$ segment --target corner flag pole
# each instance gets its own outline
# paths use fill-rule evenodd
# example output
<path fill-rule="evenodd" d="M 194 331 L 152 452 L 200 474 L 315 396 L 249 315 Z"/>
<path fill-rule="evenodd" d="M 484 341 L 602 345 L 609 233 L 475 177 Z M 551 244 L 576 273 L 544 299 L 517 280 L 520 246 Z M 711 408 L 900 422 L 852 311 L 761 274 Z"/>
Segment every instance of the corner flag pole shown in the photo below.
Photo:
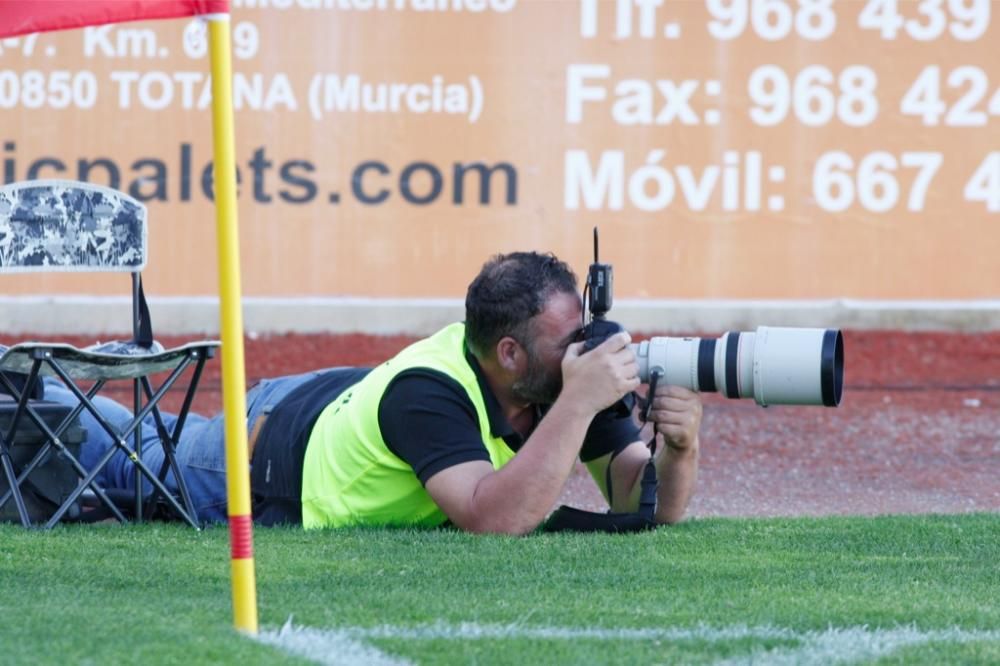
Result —
<path fill-rule="evenodd" d="M 225 425 L 227 494 L 231 549 L 231 569 L 235 629 L 254 635 L 258 632 L 256 589 L 252 541 L 252 528 L 246 422 L 245 377 L 236 191 L 235 158 L 231 77 L 230 14 L 209 14 L 202 17 L 208 21 L 211 67 L 215 194 L 220 287 L 222 381 Z"/>

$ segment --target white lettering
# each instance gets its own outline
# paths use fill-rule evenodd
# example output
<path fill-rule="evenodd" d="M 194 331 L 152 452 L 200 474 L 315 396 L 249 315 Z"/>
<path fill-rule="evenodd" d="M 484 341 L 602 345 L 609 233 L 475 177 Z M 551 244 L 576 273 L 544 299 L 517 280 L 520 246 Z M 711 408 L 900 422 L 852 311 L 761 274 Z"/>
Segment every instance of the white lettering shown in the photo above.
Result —
<path fill-rule="evenodd" d="M 650 149 L 643 163 L 635 166 L 627 165 L 623 150 L 604 150 L 595 164 L 584 150 L 570 150 L 565 153 L 564 168 L 564 205 L 567 210 L 620 210 L 627 204 L 638 211 L 659 212 L 676 205 L 678 190 L 681 196 L 680 203 L 692 211 L 705 211 L 713 201 L 725 212 L 761 210 L 764 166 L 762 153 L 755 151 L 725 151 L 721 156 L 721 164 L 709 164 L 698 173 L 688 164 L 670 165 L 666 163 L 667 151 L 660 149 Z M 877 181 L 881 176 L 875 163 L 867 174 L 859 172 L 859 176 Z M 770 210 L 777 210 L 769 200 Z"/>
<path fill-rule="evenodd" d="M 211 105 L 211 78 L 206 73 L 185 71 L 167 73 L 162 71 L 143 72 L 120 70 L 110 72 L 110 80 L 118 86 L 118 104 L 121 109 L 132 108 L 134 103 L 143 108 L 154 110 L 165 109 L 179 99 L 179 106 L 185 110 L 205 110 Z M 286 74 L 279 72 L 270 76 L 259 73 L 248 73 L 235 72 L 232 79 L 234 108 L 269 111 L 277 109 L 292 111 L 298 111 L 298 102 L 291 84 Z"/>
<path fill-rule="evenodd" d="M 629 179 L 628 188 L 629 197 L 634 206 L 643 211 L 656 211 L 667 207 L 673 200 L 675 189 L 673 178 L 667 169 L 659 164 L 665 156 L 665 150 L 652 150 L 647 157 L 647 163 L 635 171 Z M 655 187 L 652 195 L 649 189 L 650 182 Z"/>
<path fill-rule="evenodd" d="M 680 165 L 674 170 L 682 193 L 690 209 L 694 211 L 701 211 L 705 210 L 720 173 L 720 169 L 716 164 L 705 168 L 699 181 L 695 181 L 693 171 L 688 165 Z"/>
<path fill-rule="evenodd" d="M 610 109 L 612 119 L 619 125 L 667 125 L 677 123 L 685 125 L 698 125 L 702 121 L 692 106 L 691 100 L 703 83 L 697 80 L 676 81 L 667 79 L 649 80 L 631 78 L 619 80 L 613 87 L 602 80 L 611 78 L 611 68 L 607 65 L 569 65 L 567 69 L 566 90 L 566 123 L 582 123 L 584 103 L 597 103 L 608 99 L 609 90 L 613 90 L 614 99 Z"/>
<path fill-rule="evenodd" d="M 326 110 L 357 111 L 359 107 L 360 91 L 360 79 L 358 75 L 352 74 L 347 76 L 342 83 L 340 75 L 328 75 L 325 79 L 323 103 Z"/>
<path fill-rule="evenodd" d="M 566 152 L 564 166 L 565 175 L 564 198 L 564 205 L 567 210 L 577 210 L 580 206 L 581 194 L 585 208 L 592 210 L 598 210 L 606 207 L 611 210 L 619 210 L 623 209 L 624 193 L 624 151 L 602 151 L 596 175 L 591 167 L 586 151 L 580 150 L 571 150 Z"/>
<path fill-rule="evenodd" d="M 325 74 L 319 83 L 320 91 L 314 113 L 335 112 L 400 113 L 406 112 L 416 114 L 435 113 L 460 114 L 465 115 L 470 112 L 471 100 L 470 92 L 465 85 L 455 83 L 445 84 L 443 75 L 434 75 L 429 82 L 370 82 L 362 80 L 358 74 Z"/>
<path fill-rule="evenodd" d="M 421 84 L 413 84 L 406 92 L 406 104 L 408 108 L 416 113 L 426 113 L 431 107 L 431 94 L 428 86 Z M 405 91 L 407 87 L 405 84 L 401 86 Z"/>
<path fill-rule="evenodd" d="M 388 11 L 455 12 L 467 11 L 473 13 L 488 11 L 499 13 L 509 13 L 516 5 L 518 0 L 232 0 L 233 9 L 288 10 Z M 651 0 L 656 3 L 662 0 Z"/>
<path fill-rule="evenodd" d="M 106 58 L 141 57 L 154 57 L 158 55 L 156 33 L 150 29 L 117 28 L 111 24 L 102 26 L 84 28 L 84 56 L 90 58 L 99 55 Z"/>
<path fill-rule="evenodd" d="M 112 58 L 116 56 L 115 48 L 110 39 L 110 31 L 114 28 L 113 24 L 96 27 L 85 27 L 83 36 L 84 42 L 83 47 L 85 57 L 93 57 L 98 51 L 101 56 Z"/>
<path fill-rule="evenodd" d="M 611 68 L 607 65 L 568 65 L 567 70 L 567 93 L 566 122 L 576 124 L 582 121 L 583 101 L 600 101 L 606 99 L 606 89 L 602 86 L 587 86 L 584 80 L 592 78 L 606 78 L 610 76 Z"/>
<path fill-rule="evenodd" d="M 598 15 L 598 11 L 597 0 L 581 0 L 581 6 L 580 35 L 584 38 L 593 38 L 597 35 Z"/>
<path fill-rule="evenodd" d="M 111 71 L 110 76 L 111 80 L 118 85 L 119 93 L 119 108 L 126 109 L 131 107 L 131 86 L 139 77 L 139 73 L 132 71 Z"/>
<path fill-rule="evenodd" d="M 740 156 L 737 151 L 725 151 L 723 155 L 723 210 L 728 211 L 734 211 L 738 210 L 739 204 L 739 168 Z"/>
<path fill-rule="evenodd" d="M 668 80 L 657 80 L 656 85 L 665 102 L 656 118 L 656 124 L 668 124 L 678 117 L 682 124 L 698 124 L 698 118 L 689 105 L 689 100 L 699 85 L 699 81 L 689 80 L 682 81 L 679 86 Z"/>
<path fill-rule="evenodd" d="M 174 79 L 181 87 L 181 104 L 183 108 L 188 109 L 195 107 L 195 86 L 205 78 L 204 74 L 200 72 L 186 72 L 183 71 L 174 73 Z"/>
<path fill-rule="evenodd" d="M 164 72 L 155 71 L 146 73 L 140 77 L 138 87 L 138 98 L 141 105 L 147 109 L 160 110 L 169 106 L 173 99 L 173 83 L 170 77 Z"/>
<path fill-rule="evenodd" d="M 615 94 L 617 98 L 612 108 L 612 117 L 619 125 L 648 125 L 653 123 L 653 101 L 652 88 L 647 82 L 637 79 L 629 79 L 620 82 L 615 88 Z"/>
<path fill-rule="evenodd" d="M 450 84 L 444 88 L 444 96 L 443 109 L 446 113 L 453 114 L 462 114 L 466 113 L 470 106 L 470 102 L 468 92 L 464 85 Z"/>

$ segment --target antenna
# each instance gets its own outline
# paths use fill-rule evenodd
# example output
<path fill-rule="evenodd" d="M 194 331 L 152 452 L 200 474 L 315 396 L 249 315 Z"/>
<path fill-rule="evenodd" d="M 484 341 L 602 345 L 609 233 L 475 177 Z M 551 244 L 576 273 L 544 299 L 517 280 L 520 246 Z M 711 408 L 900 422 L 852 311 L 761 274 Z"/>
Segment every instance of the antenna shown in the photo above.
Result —
<path fill-rule="evenodd" d="M 598 229 L 595 225 L 593 232 L 594 244 L 594 260 L 589 269 L 587 280 L 587 289 L 589 310 L 593 318 L 600 319 L 611 309 L 613 297 L 612 293 L 613 281 L 613 272 L 611 264 L 603 264 L 599 262 Z"/>

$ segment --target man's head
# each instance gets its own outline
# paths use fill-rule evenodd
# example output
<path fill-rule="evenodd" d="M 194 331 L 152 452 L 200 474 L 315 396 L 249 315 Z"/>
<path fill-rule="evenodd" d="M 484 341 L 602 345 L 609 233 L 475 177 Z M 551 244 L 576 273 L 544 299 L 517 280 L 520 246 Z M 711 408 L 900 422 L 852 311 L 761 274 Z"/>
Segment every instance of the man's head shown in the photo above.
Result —
<path fill-rule="evenodd" d="M 466 339 L 470 349 L 481 361 L 494 361 L 512 377 L 510 391 L 514 397 L 527 402 L 549 403 L 554 401 L 561 387 L 560 363 L 566 347 L 572 340 L 580 326 L 582 308 L 573 271 L 563 262 L 551 255 L 531 252 L 517 252 L 496 256 L 486 263 L 469 287 L 466 299 Z"/>

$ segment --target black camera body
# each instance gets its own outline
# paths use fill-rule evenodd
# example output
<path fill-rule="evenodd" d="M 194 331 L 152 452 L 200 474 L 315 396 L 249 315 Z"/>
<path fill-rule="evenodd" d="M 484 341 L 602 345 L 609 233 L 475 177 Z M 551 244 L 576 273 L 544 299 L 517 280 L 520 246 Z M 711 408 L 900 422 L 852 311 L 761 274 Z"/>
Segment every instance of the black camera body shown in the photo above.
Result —
<path fill-rule="evenodd" d="M 638 512 L 629 513 L 602 513 L 579 510 L 565 505 L 558 508 L 543 525 L 543 531 L 609 532 L 613 533 L 641 531 L 655 528 L 656 493 L 658 484 L 651 449 L 650 458 L 643 471 Z M 584 343 L 583 353 L 592 350 L 613 335 L 625 330 L 619 323 L 605 319 L 613 304 L 613 272 L 611 264 L 601 264 L 598 259 L 598 230 L 594 227 L 594 262 L 590 267 L 584 289 L 584 323 L 578 339 Z M 596 418 L 618 418 L 630 416 L 636 404 L 636 395 L 630 392 L 613 405 L 599 413 Z M 608 489 L 610 494 L 610 470 L 609 466 Z M 586 321 L 588 311 L 590 315 L 590 321 Z"/>
<path fill-rule="evenodd" d="M 584 318 L 589 311 L 590 321 L 584 324 L 579 337 L 584 343 L 583 353 L 590 351 L 615 334 L 625 330 L 619 323 L 606 319 L 606 315 L 611 309 L 613 302 L 613 269 L 611 265 L 598 262 L 598 230 L 594 227 L 594 261 L 590 266 L 585 286 L 585 307 Z M 630 414 L 636 403 L 634 392 L 630 393 L 603 412 L 612 417 L 623 416 Z"/>
<path fill-rule="evenodd" d="M 584 342 L 584 352 L 589 351 L 602 343 L 611 336 L 625 329 L 619 324 L 606 319 L 606 315 L 611 309 L 613 302 L 613 267 L 609 264 L 600 263 L 598 256 L 598 234 L 596 226 L 594 232 L 594 262 L 590 266 L 585 286 L 586 306 L 586 311 L 590 313 L 591 320 L 585 323 L 580 335 L 580 340 Z"/>

